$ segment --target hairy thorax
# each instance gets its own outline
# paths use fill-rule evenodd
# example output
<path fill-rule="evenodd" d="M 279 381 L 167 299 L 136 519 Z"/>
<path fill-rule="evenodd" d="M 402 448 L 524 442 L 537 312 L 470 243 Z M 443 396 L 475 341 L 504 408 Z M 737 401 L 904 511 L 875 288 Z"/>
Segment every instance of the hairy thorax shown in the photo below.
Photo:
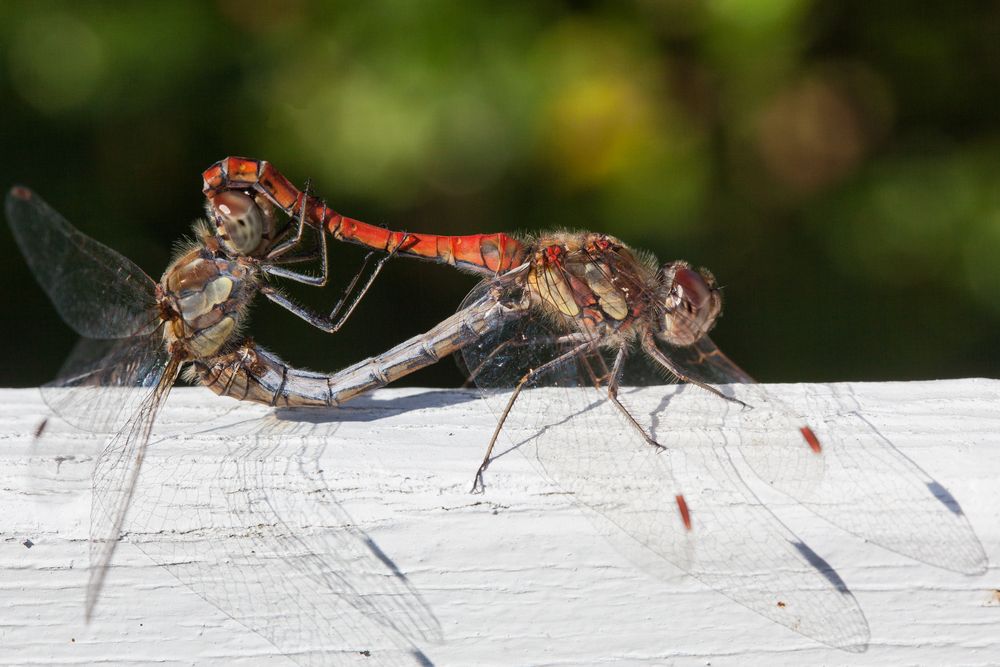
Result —
<path fill-rule="evenodd" d="M 160 282 L 159 303 L 166 322 L 164 336 L 169 352 L 181 354 L 188 359 L 202 358 L 217 353 L 238 329 L 252 293 L 252 283 L 256 273 L 246 260 L 233 260 L 213 251 L 206 245 L 198 245 L 177 257 L 168 268 Z"/>
<path fill-rule="evenodd" d="M 539 306 L 576 329 L 586 331 L 603 338 L 629 338 L 633 335 L 632 326 L 651 305 L 656 292 L 656 277 L 645 258 L 638 257 L 618 239 L 603 234 L 577 233 L 551 235 L 538 240 L 532 265 L 527 277 L 527 284 L 532 297 Z"/>

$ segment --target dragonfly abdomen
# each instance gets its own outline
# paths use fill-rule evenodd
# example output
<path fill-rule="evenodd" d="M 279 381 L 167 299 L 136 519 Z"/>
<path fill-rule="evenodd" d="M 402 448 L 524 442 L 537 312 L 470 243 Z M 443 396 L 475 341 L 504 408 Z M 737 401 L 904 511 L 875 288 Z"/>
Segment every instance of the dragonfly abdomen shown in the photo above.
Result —
<path fill-rule="evenodd" d="M 301 192 L 285 177 L 266 161 L 239 157 L 229 157 L 216 163 L 203 172 L 204 190 L 213 207 L 218 206 L 220 196 L 231 191 L 257 192 L 256 202 L 261 205 L 264 198 L 294 219 L 304 209 L 306 222 L 329 233 L 338 240 L 347 241 L 376 250 L 410 256 L 459 267 L 477 274 L 489 276 L 505 272 L 522 264 L 528 255 L 526 245 L 510 235 L 500 233 L 457 236 L 394 231 L 339 214 L 320 199 Z"/>
<path fill-rule="evenodd" d="M 300 407 L 337 406 L 359 395 L 384 386 L 406 375 L 432 364 L 478 339 L 481 335 L 525 314 L 526 308 L 512 307 L 487 298 L 460 311 L 423 335 L 409 340 L 380 355 L 364 360 L 331 375 L 298 369 L 289 366 L 274 354 L 249 340 L 230 353 L 207 360 L 196 360 L 193 367 L 195 379 L 218 394 L 275 406 Z"/>

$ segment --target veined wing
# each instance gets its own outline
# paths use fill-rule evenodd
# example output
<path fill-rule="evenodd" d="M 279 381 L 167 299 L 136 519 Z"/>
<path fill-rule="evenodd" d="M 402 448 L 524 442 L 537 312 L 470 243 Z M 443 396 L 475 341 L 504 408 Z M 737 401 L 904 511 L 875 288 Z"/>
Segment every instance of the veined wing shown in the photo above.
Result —
<path fill-rule="evenodd" d="M 754 379 L 719 349 L 707 334 L 690 346 L 675 346 L 660 341 L 657 346 L 693 379 L 709 384 L 738 384 L 755 383 Z"/>
<path fill-rule="evenodd" d="M 740 453 L 758 477 L 827 521 L 862 539 L 921 562 L 964 574 L 982 574 L 989 563 L 981 544 L 956 499 L 938 482 L 874 428 L 857 410 L 847 409 L 813 422 L 807 427 L 815 442 L 811 447 L 803 440 L 801 428 L 807 421 L 788 405 L 756 385 L 739 396 L 753 408 L 741 412 Z"/>
<path fill-rule="evenodd" d="M 504 435 L 549 477 L 589 510 L 596 526 L 619 550 L 650 574 L 663 577 L 671 564 L 746 607 L 801 634 L 846 651 L 864 650 L 869 638 L 868 623 L 853 596 L 836 574 L 818 565 L 822 561 L 757 499 L 740 477 L 718 430 L 674 428 L 668 420 L 656 433 L 656 419 L 670 419 L 671 413 L 630 412 L 640 426 L 655 435 L 666 449 L 650 446 L 608 398 L 606 388 L 595 389 L 590 379 L 613 364 L 593 350 L 545 368 L 519 395 L 504 425 Z M 506 386 L 561 355 L 572 343 L 566 335 L 525 319 L 509 325 L 464 350 L 467 368 L 480 368 L 477 379 L 489 404 L 500 414 L 508 403 L 512 392 L 490 388 Z"/>
<path fill-rule="evenodd" d="M 335 655 L 352 664 L 366 650 L 377 664 L 428 664 L 408 638 L 439 642 L 442 632 L 436 619 L 413 586 L 338 503 L 321 469 L 332 462 L 322 454 L 339 424 L 316 421 L 313 413 L 307 421 L 286 421 L 273 415 L 201 432 L 189 439 L 191 455 L 160 459 L 151 445 L 126 524 L 127 539 L 205 600 L 266 639 L 300 665 L 338 664 Z"/>
<path fill-rule="evenodd" d="M 168 355 L 163 344 L 162 329 L 158 328 L 150 333 L 127 338 L 107 340 L 81 339 L 65 362 L 56 379 L 41 388 L 42 396 L 50 408 L 60 417 L 77 428 L 97 433 L 117 433 L 138 407 L 157 385 L 168 360 Z"/>
<path fill-rule="evenodd" d="M 181 361 L 173 356 L 167 362 L 154 388 L 144 399 L 119 432 L 113 436 L 99 456 L 95 466 L 92 484 L 90 567 L 86 601 L 86 618 L 89 620 L 97 603 L 114 551 L 121 536 L 122 528 L 135 489 L 145 452 L 157 414 L 179 373 Z"/>
<path fill-rule="evenodd" d="M 819 516 L 862 539 L 927 564 L 966 574 L 979 574 L 986 570 L 987 558 L 982 546 L 955 498 L 943 486 L 887 440 L 856 411 L 848 409 L 820 423 L 812 423 L 760 385 L 731 388 L 751 409 L 741 412 L 740 450 L 745 460 L 760 479 L 789 496 Z M 749 383 L 753 381 L 706 337 L 689 350 L 660 344 L 661 349 L 694 378 L 711 383 Z"/>
<path fill-rule="evenodd" d="M 92 339 L 112 339 L 151 333 L 159 324 L 155 304 L 155 283 L 139 267 L 119 253 L 80 232 L 32 191 L 23 187 L 15 187 L 7 194 L 5 206 L 6 215 L 16 241 L 33 273 L 65 322 L 81 335 Z"/>

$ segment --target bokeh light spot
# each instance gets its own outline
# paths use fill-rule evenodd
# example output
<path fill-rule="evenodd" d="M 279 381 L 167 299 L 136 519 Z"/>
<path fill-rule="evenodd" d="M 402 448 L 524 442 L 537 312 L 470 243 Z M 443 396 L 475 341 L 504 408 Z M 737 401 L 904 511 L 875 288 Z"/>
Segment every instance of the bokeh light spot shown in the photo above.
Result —
<path fill-rule="evenodd" d="M 865 138 L 857 112 L 838 89 L 822 79 L 810 79 L 778 94 L 763 112 L 758 123 L 757 141 L 759 154 L 771 174 L 785 185 L 803 192 L 815 191 L 842 177 L 857 165 L 866 149 Z"/>
<path fill-rule="evenodd" d="M 67 14 L 57 13 L 25 21 L 20 26 L 12 41 L 7 63 L 14 88 L 25 101 L 43 113 L 58 114 L 76 109 L 86 104 L 95 95 L 105 70 L 104 50 L 100 39 L 86 24 Z"/>
<path fill-rule="evenodd" d="M 600 183 L 632 162 L 651 132 L 649 104 L 629 82 L 606 78 L 598 78 L 577 83 L 556 94 L 549 112 L 549 130 L 547 134 L 551 160 L 559 173 L 572 184 L 589 185 Z"/>
<path fill-rule="evenodd" d="M 706 4 L 712 14 L 732 25 L 740 26 L 746 29 L 753 29 L 758 30 L 784 23 L 801 13 L 802 8 L 809 4 L 800 0 L 756 0 L 752 3 L 741 0 L 713 0 Z"/>

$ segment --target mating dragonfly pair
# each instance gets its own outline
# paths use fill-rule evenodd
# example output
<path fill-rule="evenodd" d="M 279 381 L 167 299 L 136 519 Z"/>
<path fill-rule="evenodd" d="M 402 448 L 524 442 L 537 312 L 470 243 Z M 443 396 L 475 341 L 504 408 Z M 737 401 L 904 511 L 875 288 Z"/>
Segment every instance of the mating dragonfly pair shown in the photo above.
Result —
<path fill-rule="evenodd" d="M 499 417 L 474 483 L 479 487 L 500 433 L 510 433 L 543 473 L 574 495 L 639 563 L 662 558 L 747 607 L 806 636 L 845 650 L 863 650 L 870 636 L 865 616 L 847 588 L 743 483 L 722 437 L 700 448 L 677 450 L 669 436 L 657 437 L 658 411 L 642 416 L 623 402 L 630 356 L 640 356 L 663 373 L 719 396 L 719 405 L 744 412 L 754 434 L 740 440 L 739 454 L 760 479 L 851 534 L 922 562 L 966 574 L 985 571 L 986 555 L 956 502 L 935 481 L 885 440 L 828 439 L 763 389 L 717 348 L 708 335 L 721 311 L 721 299 L 712 274 L 679 261 L 662 265 L 607 234 L 557 233 L 522 239 L 502 234 L 447 236 L 392 231 L 343 216 L 293 185 L 267 162 L 228 157 L 203 173 L 209 222 L 195 226 L 196 241 L 181 252 L 157 283 L 124 257 L 78 231 L 30 190 L 16 186 L 7 197 L 6 214 L 28 264 L 65 321 L 84 338 L 45 397 L 55 412 L 76 426 L 114 434 L 98 458 L 94 473 L 88 617 L 93 610 L 122 528 L 157 413 L 185 365 L 189 377 L 221 395 L 279 406 L 335 406 L 456 353 Z M 409 256 L 452 265 L 484 278 L 455 313 L 428 332 L 331 375 L 296 369 L 240 334 L 248 303 L 259 293 L 326 332 L 337 332 L 389 258 Z M 365 281 L 356 276 L 329 316 L 299 306 L 272 283 L 279 278 L 322 287 L 327 281 L 327 235 L 383 253 Z M 320 263 L 319 277 L 290 268 L 309 259 Z"/>

